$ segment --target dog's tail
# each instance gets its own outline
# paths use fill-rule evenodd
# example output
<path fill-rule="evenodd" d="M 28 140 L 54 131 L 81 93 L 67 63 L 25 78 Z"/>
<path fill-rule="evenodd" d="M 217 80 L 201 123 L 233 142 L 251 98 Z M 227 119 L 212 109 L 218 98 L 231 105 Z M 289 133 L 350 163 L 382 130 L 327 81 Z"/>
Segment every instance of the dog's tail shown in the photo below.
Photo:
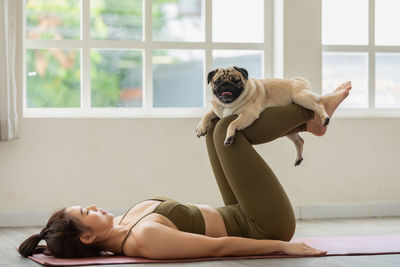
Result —
<path fill-rule="evenodd" d="M 311 89 L 311 85 L 305 78 L 301 77 L 295 77 L 291 79 L 299 81 L 303 83 L 310 89 Z"/>

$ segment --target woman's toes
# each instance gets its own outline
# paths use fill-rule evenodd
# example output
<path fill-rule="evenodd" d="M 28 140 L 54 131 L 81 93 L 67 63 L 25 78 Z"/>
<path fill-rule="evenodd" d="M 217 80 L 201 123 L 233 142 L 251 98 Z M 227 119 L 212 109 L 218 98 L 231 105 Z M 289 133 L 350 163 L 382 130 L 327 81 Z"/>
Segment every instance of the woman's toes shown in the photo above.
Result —
<path fill-rule="evenodd" d="M 347 83 L 343 83 L 339 85 L 334 91 L 335 92 L 343 89 L 343 87 L 344 89 Z"/>
<path fill-rule="evenodd" d="M 350 81 L 346 82 L 346 83 L 344 88 L 348 90 L 352 89 L 352 86 L 351 81 Z"/>

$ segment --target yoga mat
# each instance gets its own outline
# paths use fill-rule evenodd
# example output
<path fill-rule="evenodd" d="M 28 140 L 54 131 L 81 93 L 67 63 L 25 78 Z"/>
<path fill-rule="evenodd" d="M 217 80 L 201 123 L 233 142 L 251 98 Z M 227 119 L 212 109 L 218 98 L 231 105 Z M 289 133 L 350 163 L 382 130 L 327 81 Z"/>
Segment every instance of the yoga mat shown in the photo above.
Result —
<path fill-rule="evenodd" d="M 327 256 L 350 255 L 367 255 L 390 254 L 400 254 L 400 235 L 382 235 L 380 236 L 363 236 L 341 237 L 322 237 L 300 238 L 292 239 L 291 242 L 303 242 L 312 247 L 322 250 L 327 250 Z M 282 258 L 305 257 L 311 256 L 298 256 L 286 255 L 282 253 L 274 253 L 266 255 L 242 256 L 214 257 L 183 259 L 159 260 L 155 260 L 137 257 L 117 256 L 108 256 L 88 258 L 69 259 L 57 258 L 38 254 L 28 257 L 32 260 L 44 265 L 61 266 L 88 265 L 142 263 L 158 263 L 181 262 L 188 262 L 218 260 L 254 259 L 269 258 Z"/>

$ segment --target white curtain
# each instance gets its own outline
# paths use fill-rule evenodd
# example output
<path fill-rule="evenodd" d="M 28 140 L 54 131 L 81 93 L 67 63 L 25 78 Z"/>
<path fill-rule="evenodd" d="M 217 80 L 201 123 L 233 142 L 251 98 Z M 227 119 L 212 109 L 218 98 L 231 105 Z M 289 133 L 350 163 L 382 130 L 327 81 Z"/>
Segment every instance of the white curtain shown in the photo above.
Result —
<path fill-rule="evenodd" d="M 15 76 L 16 44 L 16 39 L 17 1 L 15 0 L 0 0 L 0 141 L 9 141 L 17 138 L 19 134 L 18 124 L 17 103 L 17 92 Z"/>

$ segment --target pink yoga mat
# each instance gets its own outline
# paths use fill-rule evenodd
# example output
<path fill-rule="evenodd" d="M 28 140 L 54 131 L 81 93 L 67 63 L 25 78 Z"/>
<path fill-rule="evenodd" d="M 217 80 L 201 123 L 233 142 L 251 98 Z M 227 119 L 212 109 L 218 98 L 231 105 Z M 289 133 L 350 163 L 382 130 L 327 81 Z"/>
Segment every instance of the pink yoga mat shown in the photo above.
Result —
<path fill-rule="evenodd" d="M 385 235 L 381 236 L 364 236 L 342 237 L 326 237 L 296 238 L 290 242 L 304 242 L 312 247 L 323 250 L 327 250 L 327 256 L 348 255 L 366 255 L 389 254 L 400 254 L 400 235 Z M 178 262 L 193 262 L 198 261 L 221 260 L 249 259 L 274 258 L 305 257 L 303 256 L 292 256 L 279 253 L 251 256 L 216 257 L 184 259 L 160 260 L 155 260 L 137 257 L 115 256 L 109 256 L 88 258 L 70 259 L 57 258 L 46 256 L 42 254 L 35 254 L 29 258 L 41 264 L 48 265 L 63 266 L 86 265 L 114 264 L 141 263 L 155 263 Z"/>

